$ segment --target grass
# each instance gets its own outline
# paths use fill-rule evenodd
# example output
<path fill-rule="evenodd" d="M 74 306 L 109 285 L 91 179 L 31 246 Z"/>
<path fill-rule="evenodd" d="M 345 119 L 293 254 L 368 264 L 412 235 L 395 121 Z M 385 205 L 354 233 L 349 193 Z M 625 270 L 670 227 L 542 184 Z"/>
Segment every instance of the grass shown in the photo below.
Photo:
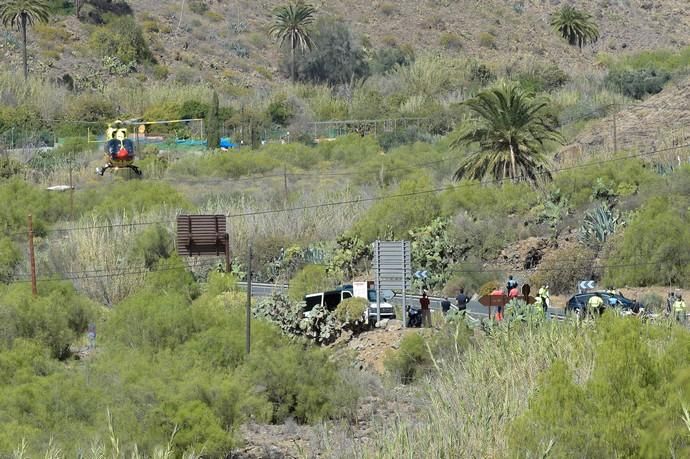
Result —
<path fill-rule="evenodd" d="M 373 447 L 358 447 L 351 456 L 367 458 L 466 457 L 514 457 L 515 452 L 510 443 L 510 429 L 513 422 L 525 413 L 535 397 L 545 389 L 543 375 L 557 362 L 564 362 L 572 373 L 575 385 L 583 385 L 593 378 L 600 362 L 593 349 L 596 341 L 602 339 L 597 332 L 602 326 L 589 321 L 582 323 L 566 322 L 543 322 L 530 326 L 505 323 L 485 336 L 477 336 L 475 344 L 456 358 L 434 361 L 436 373 L 420 383 L 419 388 L 427 404 L 418 418 L 400 418 L 395 422 L 379 426 Z M 652 338 L 657 333 L 665 335 L 669 325 L 663 323 L 640 326 L 644 344 L 661 353 L 671 340 Z M 626 319 L 615 319 L 603 327 L 623 330 L 637 327 L 636 322 L 626 323 Z M 548 441 L 542 450 L 533 453 L 547 458 Z"/>

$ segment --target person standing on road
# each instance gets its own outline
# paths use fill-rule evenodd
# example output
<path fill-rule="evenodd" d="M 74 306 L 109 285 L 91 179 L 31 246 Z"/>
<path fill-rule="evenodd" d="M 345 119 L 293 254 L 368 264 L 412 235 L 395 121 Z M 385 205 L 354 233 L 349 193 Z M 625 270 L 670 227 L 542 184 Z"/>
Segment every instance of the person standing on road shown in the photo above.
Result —
<path fill-rule="evenodd" d="M 509 300 L 513 300 L 519 298 L 520 296 L 520 292 L 518 288 L 517 283 L 515 283 L 514 287 L 510 289 L 508 294 Z"/>
<path fill-rule="evenodd" d="M 431 315 L 430 306 L 430 301 L 427 296 L 426 291 L 424 291 L 419 301 L 420 302 L 422 317 L 422 326 L 430 328 L 432 327 Z"/>
<path fill-rule="evenodd" d="M 682 298 L 680 294 L 676 296 L 676 299 L 673 305 L 673 308 L 676 320 L 677 321 L 684 325 L 686 321 L 686 312 L 687 308 L 685 303 Z"/>
<path fill-rule="evenodd" d="M 541 299 L 541 306 L 546 317 L 550 300 L 549 288 L 548 285 L 544 285 L 546 286 L 542 286 L 539 290 L 538 295 Z"/>
<path fill-rule="evenodd" d="M 676 301 L 675 294 L 674 292 L 669 292 L 666 303 L 666 312 L 667 316 L 670 316 L 673 310 L 673 305 Z"/>
<path fill-rule="evenodd" d="M 460 311 L 464 311 L 467 307 L 467 303 L 469 302 L 469 298 L 464 292 L 464 288 L 461 288 L 459 293 L 456 298 L 457 306 Z"/>
<path fill-rule="evenodd" d="M 440 304 L 441 304 L 442 311 L 444 316 L 446 316 L 449 311 L 451 307 L 451 303 L 447 296 L 445 297 L 444 297 Z"/>
<path fill-rule="evenodd" d="M 511 292 L 512 289 L 517 289 L 518 285 L 518 281 L 514 280 L 512 275 L 510 275 L 507 282 L 507 286 L 506 290 L 507 292 Z"/>
<path fill-rule="evenodd" d="M 495 317 L 497 321 L 503 321 L 503 309 L 505 301 L 505 293 L 502 289 L 498 288 L 493 291 L 489 294 L 493 297 L 496 297 L 495 301 L 497 306 L 497 311 Z"/>
<path fill-rule="evenodd" d="M 588 299 L 587 306 L 588 313 L 593 317 L 597 315 L 601 316 L 604 304 L 604 300 L 600 296 L 595 294 Z"/>

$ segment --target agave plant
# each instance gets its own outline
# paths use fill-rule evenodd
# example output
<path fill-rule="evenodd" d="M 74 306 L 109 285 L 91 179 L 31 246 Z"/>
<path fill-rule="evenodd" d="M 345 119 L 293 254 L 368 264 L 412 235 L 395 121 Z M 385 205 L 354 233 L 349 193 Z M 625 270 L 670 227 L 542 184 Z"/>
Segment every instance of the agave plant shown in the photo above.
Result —
<path fill-rule="evenodd" d="M 623 224 L 620 217 L 619 213 L 614 211 L 607 204 L 602 204 L 586 212 L 582 225 L 579 230 L 579 241 L 591 248 L 596 250 L 600 248 L 613 233 Z"/>

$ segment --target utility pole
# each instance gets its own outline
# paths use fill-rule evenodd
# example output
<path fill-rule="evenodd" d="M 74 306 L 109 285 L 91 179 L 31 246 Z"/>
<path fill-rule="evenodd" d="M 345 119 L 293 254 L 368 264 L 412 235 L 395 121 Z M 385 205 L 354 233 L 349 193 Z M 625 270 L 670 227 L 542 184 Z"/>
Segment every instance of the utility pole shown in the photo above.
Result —
<path fill-rule="evenodd" d="M 251 309 L 252 281 L 252 244 L 250 240 L 249 244 L 248 259 L 247 287 L 247 294 L 246 317 L 246 352 L 247 356 L 250 352 L 251 340 Z"/>
<path fill-rule="evenodd" d="M 29 252 L 30 264 L 31 278 L 32 292 L 33 298 L 37 296 L 36 268 L 35 265 L 34 240 L 32 217 L 31 213 L 28 215 L 29 243 Z"/>
<path fill-rule="evenodd" d="M 229 235 L 227 232 L 224 236 L 225 244 L 225 271 L 228 275 L 231 271 L 231 259 L 230 254 L 229 239 Z"/>

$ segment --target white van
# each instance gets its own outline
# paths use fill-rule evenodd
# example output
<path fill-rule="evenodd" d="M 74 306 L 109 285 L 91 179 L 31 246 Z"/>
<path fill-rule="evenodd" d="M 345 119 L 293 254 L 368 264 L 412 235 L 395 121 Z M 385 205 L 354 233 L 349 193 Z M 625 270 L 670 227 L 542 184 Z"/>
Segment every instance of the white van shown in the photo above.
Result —
<path fill-rule="evenodd" d="M 343 300 L 354 297 L 352 285 L 345 285 L 335 290 L 305 295 L 304 300 L 306 303 L 304 315 L 308 317 L 312 309 L 318 305 L 322 306 L 329 311 L 334 311 Z M 395 319 L 395 309 L 393 305 L 387 302 L 395 295 L 392 291 L 382 291 L 382 301 L 380 304 L 380 315 L 381 319 Z M 366 323 L 376 323 L 377 317 L 376 289 L 367 289 L 367 299 L 370 304 L 365 319 Z"/>

